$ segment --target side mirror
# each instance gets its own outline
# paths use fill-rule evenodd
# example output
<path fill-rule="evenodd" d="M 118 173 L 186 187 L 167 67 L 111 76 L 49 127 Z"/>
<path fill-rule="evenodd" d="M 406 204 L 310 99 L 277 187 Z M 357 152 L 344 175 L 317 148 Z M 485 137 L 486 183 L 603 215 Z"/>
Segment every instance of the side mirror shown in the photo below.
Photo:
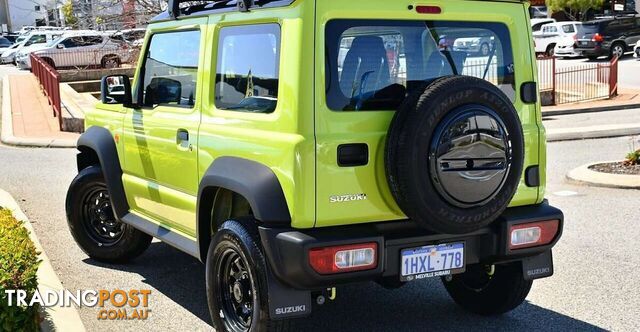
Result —
<path fill-rule="evenodd" d="M 127 107 L 132 105 L 132 96 L 130 78 L 126 75 L 110 75 L 102 78 L 101 83 L 101 100 L 103 104 L 122 104 Z"/>
<path fill-rule="evenodd" d="M 65 48 L 64 44 L 57 44 L 56 47 L 58 49 L 65 49 Z"/>

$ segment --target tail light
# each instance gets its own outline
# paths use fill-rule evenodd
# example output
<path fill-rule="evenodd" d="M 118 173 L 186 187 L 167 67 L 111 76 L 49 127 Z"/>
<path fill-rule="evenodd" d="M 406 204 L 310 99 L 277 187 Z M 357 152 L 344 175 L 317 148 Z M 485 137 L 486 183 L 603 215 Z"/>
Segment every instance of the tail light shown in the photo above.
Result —
<path fill-rule="evenodd" d="M 597 42 L 603 42 L 604 40 L 603 36 L 598 33 L 597 33 L 593 36 L 592 41 Z"/>
<path fill-rule="evenodd" d="M 373 242 L 369 243 L 348 245 L 314 248 L 309 251 L 309 261 L 312 268 L 317 272 L 321 274 L 332 274 L 365 270 L 372 269 L 377 266 L 377 243 Z"/>
<path fill-rule="evenodd" d="M 548 244 L 552 242 L 558 233 L 559 225 L 559 220 L 550 220 L 546 221 L 537 222 L 513 225 L 509 227 L 509 248 L 510 250 L 534 247 Z"/>
<path fill-rule="evenodd" d="M 418 5 L 420 6 L 416 6 L 416 12 L 422 14 L 440 14 L 442 13 L 442 9 L 440 7 L 436 6 Z"/>

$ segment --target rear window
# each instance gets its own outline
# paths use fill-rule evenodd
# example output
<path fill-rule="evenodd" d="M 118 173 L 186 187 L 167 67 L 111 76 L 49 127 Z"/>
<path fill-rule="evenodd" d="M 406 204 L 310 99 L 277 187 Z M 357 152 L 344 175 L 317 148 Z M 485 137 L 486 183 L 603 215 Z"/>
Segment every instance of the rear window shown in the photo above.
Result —
<path fill-rule="evenodd" d="M 581 30 L 583 33 L 588 34 L 594 34 L 598 32 L 599 30 L 599 23 L 592 23 L 590 24 L 583 24 Z"/>
<path fill-rule="evenodd" d="M 500 23 L 480 23 L 440 21 L 434 22 L 411 21 L 335 20 L 328 23 L 326 33 L 326 81 L 327 103 L 330 109 L 337 111 L 376 110 L 395 110 L 409 93 L 426 83 L 437 78 L 450 75 L 464 75 L 477 77 L 489 81 L 503 90 L 513 101 L 515 96 L 515 75 L 511 45 L 507 27 Z"/>

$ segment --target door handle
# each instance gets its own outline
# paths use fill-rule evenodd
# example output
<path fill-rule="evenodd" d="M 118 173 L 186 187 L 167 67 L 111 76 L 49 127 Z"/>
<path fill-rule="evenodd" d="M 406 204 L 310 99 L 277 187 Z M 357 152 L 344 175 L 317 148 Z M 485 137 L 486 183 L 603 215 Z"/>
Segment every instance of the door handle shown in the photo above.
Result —
<path fill-rule="evenodd" d="M 190 151 L 192 150 L 192 146 L 189 141 L 189 133 L 187 130 L 183 129 L 178 129 L 176 139 L 176 143 L 177 145 L 179 150 L 186 151 Z"/>

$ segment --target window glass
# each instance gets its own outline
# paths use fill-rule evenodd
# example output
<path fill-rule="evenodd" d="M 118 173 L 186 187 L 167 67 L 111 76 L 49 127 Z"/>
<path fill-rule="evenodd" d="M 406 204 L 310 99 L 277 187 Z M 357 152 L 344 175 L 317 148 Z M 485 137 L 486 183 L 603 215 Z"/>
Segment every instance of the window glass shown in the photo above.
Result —
<path fill-rule="evenodd" d="M 79 46 L 82 45 L 83 42 L 82 37 L 78 36 L 74 37 L 70 37 L 61 42 L 65 47 L 66 48 L 74 48 Z"/>
<path fill-rule="evenodd" d="M 566 33 L 574 33 L 575 31 L 575 29 L 573 25 L 571 24 L 567 25 L 563 25 L 562 28 L 563 32 Z"/>
<path fill-rule="evenodd" d="M 259 113 L 269 113 L 275 110 L 277 103 L 279 75 L 280 35 L 280 27 L 276 23 L 250 26 L 227 27 L 221 29 L 218 50 L 217 70 L 215 92 L 215 106 L 220 109 Z"/>
<path fill-rule="evenodd" d="M 142 102 L 144 106 L 153 107 L 161 104 L 191 107 L 195 106 L 197 76 L 199 60 L 200 41 L 201 31 L 180 31 L 182 32 L 162 33 L 153 35 L 145 57 L 142 92 Z"/>
<path fill-rule="evenodd" d="M 103 41 L 103 40 L 102 36 L 84 36 L 82 40 L 83 42 L 82 46 L 89 46 L 101 44 Z"/>
<path fill-rule="evenodd" d="M 345 111 L 356 110 L 394 110 L 402 103 L 406 96 L 424 83 L 443 76 L 454 75 L 466 75 L 481 78 L 499 87 L 511 100 L 515 100 L 515 76 L 512 51 L 507 27 L 499 23 L 481 23 L 438 21 L 434 22 L 405 21 L 334 20 L 327 24 L 327 44 L 326 79 L 327 105 L 333 110 Z"/>
<path fill-rule="evenodd" d="M 25 45 L 25 46 L 29 46 L 34 44 L 45 43 L 46 41 L 46 36 L 44 35 L 33 35 L 27 42 Z"/>

